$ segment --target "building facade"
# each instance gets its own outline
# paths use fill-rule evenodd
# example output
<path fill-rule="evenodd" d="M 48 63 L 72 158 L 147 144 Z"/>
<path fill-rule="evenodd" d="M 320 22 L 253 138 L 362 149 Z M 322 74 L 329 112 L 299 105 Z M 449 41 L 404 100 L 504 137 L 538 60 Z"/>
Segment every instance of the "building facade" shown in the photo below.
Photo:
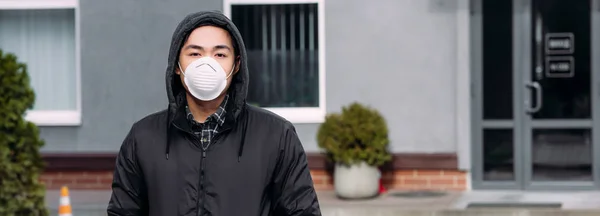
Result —
<path fill-rule="evenodd" d="M 115 155 L 132 124 L 146 115 L 167 108 L 164 77 L 171 34 L 180 20 L 189 13 L 204 10 L 220 10 L 232 19 L 240 29 L 248 47 L 251 75 L 249 102 L 273 111 L 294 123 L 308 156 L 317 189 L 332 189 L 330 166 L 321 154 L 316 142 L 316 131 L 327 113 L 339 112 L 342 106 L 358 101 L 377 109 L 383 114 L 388 124 L 394 161 L 384 167 L 384 184 L 395 189 L 432 189 L 439 190 L 568 188 L 597 189 L 599 184 L 600 147 L 595 138 L 600 127 L 598 101 L 600 61 L 593 61 L 600 53 L 600 4 L 598 0 L 567 1 L 563 0 L 382 0 L 369 3 L 363 0 L 183 0 L 176 1 L 144 0 L 119 1 L 115 0 L 26 0 L 20 1 L 0 0 L 0 49 L 15 53 L 27 64 L 37 96 L 36 106 L 26 116 L 38 125 L 46 145 L 42 150 L 48 166 L 43 178 L 50 189 L 66 184 L 83 189 L 106 189 L 110 187 Z"/>

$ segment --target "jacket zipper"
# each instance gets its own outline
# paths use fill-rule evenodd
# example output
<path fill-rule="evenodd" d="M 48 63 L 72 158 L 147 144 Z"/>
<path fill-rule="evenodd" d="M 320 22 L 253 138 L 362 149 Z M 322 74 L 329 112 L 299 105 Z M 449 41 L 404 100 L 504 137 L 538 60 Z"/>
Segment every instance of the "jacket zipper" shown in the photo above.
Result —
<path fill-rule="evenodd" d="M 204 180 L 204 168 L 205 166 L 204 159 L 206 156 L 206 151 L 212 142 L 211 138 L 211 142 L 205 149 L 201 142 L 201 140 L 193 133 L 189 131 L 184 130 L 175 124 L 173 124 L 176 128 L 190 135 L 195 142 L 196 140 L 196 143 L 200 144 L 201 152 L 201 164 L 200 179 L 198 183 L 198 187 L 202 192 L 202 196 L 197 198 L 197 216 L 200 216 L 202 211 L 202 207 L 200 205 L 201 200 L 203 200 L 205 195 L 203 182 Z M 197 191 L 198 193 L 201 191 Z"/>
<path fill-rule="evenodd" d="M 217 133 L 211 140 L 207 146 L 206 145 L 206 149 L 202 144 L 201 147 L 202 151 L 201 164 L 201 170 L 200 174 L 201 174 L 200 178 L 199 187 L 201 189 L 202 195 L 198 200 L 197 206 L 198 210 L 198 216 L 202 216 L 202 211 L 204 207 L 206 194 L 206 190 L 204 188 L 204 182 L 205 172 L 204 174 L 205 166 L 205 160 L 207 156 L 207 151 L 210 146 L 217 142 L 220 137 L 221 133 Z M 202 201 L 202 205 L 200 205 L 200 201 Z"/>
<path fill-rule="evenodd" d="M 176 125 L 177 124 L 173 124 L 176 128 L 189 134 L 196 142 L 200 144 L 202 154 L 201 157 L 201 163 L 200 178 L 198 188 L 201 190 L 202 194 L 197 200 L 197 209 L 198 207 L 197 215 L 200 216 L 204 207 L 204 201 L 206 193 L 204 189 L 204 178 L 205 160 L 207 156 L 207 151 L 210 146 L 217 142 L 220 137 L 221 134 L 227 130 L 222 131 L 218 133 L 214 136 L 206 147 L 206 148 L 203 146 L 201 141 L 194 133 L 184 130 Z M 201 200 L 202 202 L 202 207 L 201 204 Z"/>
<path fill-rule="evenodd" d="M 204 175 L 205 163 L 204 159 L 206 158 L 206 150 L 208 147 L 205 150 L 203 146 L 202 147 L 202 152 L 201 165 L 200 178 L 199 187 L 201 191 L 202 195 L 199 197 L 198 198 L 197 206 L 198 210 L 198 216 L 201 216 L 202 210 L 203 210 L 205 201 L 204 202 L 205 197 L 204 182 Z M 202 205 L 199 203 L 202 202 Z"/>

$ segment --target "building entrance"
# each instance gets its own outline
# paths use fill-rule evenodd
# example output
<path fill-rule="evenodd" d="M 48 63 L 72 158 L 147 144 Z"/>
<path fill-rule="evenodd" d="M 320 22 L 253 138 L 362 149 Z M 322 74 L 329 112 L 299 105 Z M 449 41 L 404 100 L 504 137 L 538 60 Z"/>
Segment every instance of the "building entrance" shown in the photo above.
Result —
<path fill-rule="evenodd" d="M 600 177 L 598 170 L 600 163 L 599 142 L 600 114 L 599 97 L 600 93 L 599 4 L 599 0 L 473 0 L 471 25 L 473 42 L 472 74 L 473 88 L 473 188 L 478 189 L 585 189 L 598 188 Z"/>

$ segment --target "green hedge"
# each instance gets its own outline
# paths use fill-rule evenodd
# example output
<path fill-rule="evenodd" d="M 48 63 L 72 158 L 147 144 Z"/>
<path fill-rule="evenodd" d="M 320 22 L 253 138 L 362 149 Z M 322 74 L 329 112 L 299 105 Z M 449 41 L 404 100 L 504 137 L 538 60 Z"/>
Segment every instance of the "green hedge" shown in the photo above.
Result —
<path fill-rule="evenodd" d="M 24 116 L 27 109 L 32 108 L 35 98 L 34 92 L 30 85 L 26 65 L 18 62 L 15 55 L 4 53 L 0 49 L 0 216 L 44 216 L 49 214 L 44 201 L 45 193 L 44 185 L 38 181 L 43 168 L 43 162 L 39 150 L 45 143 L 40 139 L 37 126 L 33 123 L 26 121 Z"/>
<path fill-rule="evenodd" d="M 378 111 L 356 102 L 342 108 L 341 114 L 336 113 L 327 115 L 324 123 L 320 126 L 317 137 L 318 144 L 321 149 L 324 149 L 329 159 L 334 162 L 346 165 L 350 165 L 359 163 L 363 161 L 372 166 L 380 166 L 392 159 L 387 147 L 389 143 L 388 130 L 385 120 Z"/>

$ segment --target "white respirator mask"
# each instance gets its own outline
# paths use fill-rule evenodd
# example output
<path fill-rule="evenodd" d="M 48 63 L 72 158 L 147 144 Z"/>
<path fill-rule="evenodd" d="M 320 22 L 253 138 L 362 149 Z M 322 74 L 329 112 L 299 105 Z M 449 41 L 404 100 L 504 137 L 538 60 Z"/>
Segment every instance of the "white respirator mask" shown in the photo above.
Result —
<path fill-rule="evenodd" d="M 203 101 L 210 101 L 216 99 L 225 89 L 227 85 L 227 80 L 233 73 L 235 67 L 226 75 L 225 71 L 217 61 L 210 57 L 203 57 L 191 62 L 183 72 L 181 66 L 178 61 L 179 70 L 184 74 L 184 81 L 190 93 L 196 98 Z"/>

